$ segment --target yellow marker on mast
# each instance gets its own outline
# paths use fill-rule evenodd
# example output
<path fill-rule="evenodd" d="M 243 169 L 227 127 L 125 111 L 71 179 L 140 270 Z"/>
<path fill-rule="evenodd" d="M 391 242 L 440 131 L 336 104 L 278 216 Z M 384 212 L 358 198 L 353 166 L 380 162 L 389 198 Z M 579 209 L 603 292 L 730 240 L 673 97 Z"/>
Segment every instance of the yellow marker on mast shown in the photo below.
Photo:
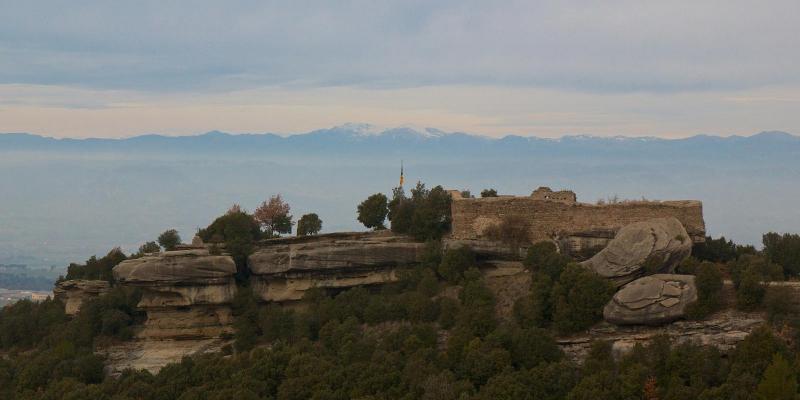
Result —
<path fill-rule="evenodd" d="M 404 175 L 403 162 L 401 159 L 401 169 L 399 183 L 399 185 L 402 189 L 404 182 Z"/>

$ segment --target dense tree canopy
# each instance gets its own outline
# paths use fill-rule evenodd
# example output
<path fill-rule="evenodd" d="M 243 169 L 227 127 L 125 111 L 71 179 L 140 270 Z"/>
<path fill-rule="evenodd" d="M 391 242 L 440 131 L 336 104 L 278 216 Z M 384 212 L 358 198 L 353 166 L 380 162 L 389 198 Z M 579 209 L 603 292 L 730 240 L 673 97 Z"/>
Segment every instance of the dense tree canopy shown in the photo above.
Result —
<path fill-rule="evenodd" d="M 95 255 L 87 260 L 85 264 L 77 264 L 73 263 L 68 266 L 65 279 L 69 280 L 76 279 L 101 280 L 112 281 L 113 277 L 112 272 L 113 267 L 128 258 L 119 247 L 113 249 L 103 257 L 98 259 Z"/>
<path fill-rule="evenodd" d="M 174 229 L 170 229 L 160 234 L 157 240 L 160 246 L 167 250 L 174 250 L 177 245 L 181 243 L 181 238 L 178 232 Z"/>
<path fill-rule="evenodd" d="M 252 215 L 248 214 L 240 209 L 235 210 L 230 210 L 224 215 L 217 218 L 207 227 L 198 231 L 198 234 L 204 242 L 209 243 L 215 246 L 223 246 L 228 253 L 233 257 L 237 267 L 237 276 L 241 279 L 247 276 L 247 269 L 246 265 L 247 257 L 252 253 L 254 244 L 258 240 L 262 238 L 262 232 L 258 223 Z"/>
<path fill-rule="evenodd" d="M 389 203 L 389 216 L 392 231 L 405 234 L 409 234 L 420 240 L 437 240 L 450 230 L 451 222 L 451 197 L 440 185 L 428 190 L 423 183 L 418 182 L 415 188 L 411 189 L 411 195 L 409 199 L 402 188 L 394 188 L 393 193 L 393 198 Z"/>
<path fill-rule="evenodd" d="M 316 213 L 311 213 L 303 215 L 298 221 L 297 226 L 297 235 L 300 236 L 314 235 L 319 233 L 322 228 L 322 221 Z"/>
<path fill-rule="evenodd" d="M 498 318 L 497 308 L 503 305 L 467 250 L 450 249 L 441 254 L 442 243 L 429 241 L 421 265 L 398 270 L 399 281 L 376 288 L 359 287 L 330 293 L 318 288 L 307 291 L 303 307 L 285 307 L 275 304 L 262 304 L 246 285 L 240 286 L 233 304 L 235 334 L 234 345 L 223 353 L 191 357 L 165 367 L 156 375 L 128 370 L 118 377 L 103 376 L 103 358 L 94 352 L 105 344 L 130 338 L 143 316 L 135 309 L 140 294 L 117 286 L 107 295 L 87 302 L 75 318 L 68 318 L 61 303 L 52 299 L 38 303 L 22 301 L 0 310 L 0 398 L 5 399 L 259 399 L 450 399 L 454 400 L 523 399 L 601 399 L 721 400 L 796 399 L 800 352 L 797 308 L 780 286 L 761 286 L 766 292 L 749 307 L 767 311 L 773 323 L 757 328 L 734 348 L 726 351 L 687 342 L 671 343 L 666 336 L 653 338 L 647 345 L 636 344 L 627 354 L 615 354 L 610 343 L 599 341 L 590 344 L 587 357 L 579 365 L 564 354 L 553 335 L 582 331 L 599 320 L 603 305 L 614 291 L 609 283 L 560 254 L 549 241 L 532 246 L 523 262 L 533 276 L 529 293 L 515 304 L 513 320 Z M 762 284 L 784 270 L 765 254 L 741 255 L 724 262 L 690 260 L 681 265 L 683 272 L 697 275 L 699 319 L 719 308 L 723 274 L 731 274 L 739 297 L 753 281 Z M 209 242 L 227 246 L 239 239 L 254 242 L 262 232 L 253 217 L 240 209 L 223 215 L 198 233 Z M 98 274 L 100 260 L 95 259 L 80 273 Z"/>
<path fill-rule="evenodd" d="M 387 197 L 381 193 L 377 193 L 370 196 L 357 206 L 358 215 L 358 221 L 362 223 L 365 227 L 375 230 L 385 229 L 385 220 L 389 211 Z"/>
<path fill-rule="evenodd" d="M 784 271 L 785 275 L 795 277 L 800 274 L 800 235 L 787 233 L 782 235 L 772 232 L 763 235 L 764 253 L 771 262 L 782 266 Z"/>

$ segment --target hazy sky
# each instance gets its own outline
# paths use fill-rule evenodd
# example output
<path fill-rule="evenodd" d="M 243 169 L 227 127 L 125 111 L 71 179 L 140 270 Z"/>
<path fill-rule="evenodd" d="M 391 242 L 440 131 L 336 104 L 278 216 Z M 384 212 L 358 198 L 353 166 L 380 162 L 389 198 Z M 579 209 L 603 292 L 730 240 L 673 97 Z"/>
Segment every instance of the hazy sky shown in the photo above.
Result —
<path fill-rule="evenodd" d="M 700 133 L 749 134 L 767 129 L 800 133 L 800 2 L 796 0 L 754 1 L 422 1 L 117 1 L 36 1 L 0 0 L 0 132 L 31 132 L 60 137 L 117 137 L 148 133 L 187 134 L 207 131 L 296 133 L 351 122 L 365 122 L 383 126 L 411 124 L 499 136 L 510 133 L 553 137 L 566 134 L 684 136 Z"/>

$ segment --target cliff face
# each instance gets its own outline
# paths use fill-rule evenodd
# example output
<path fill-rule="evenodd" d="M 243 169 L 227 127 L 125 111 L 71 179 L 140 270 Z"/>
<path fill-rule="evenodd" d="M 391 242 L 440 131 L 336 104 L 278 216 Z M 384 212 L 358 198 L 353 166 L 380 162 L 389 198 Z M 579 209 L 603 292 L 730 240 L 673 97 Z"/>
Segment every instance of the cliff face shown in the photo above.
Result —
<path fill-rule="evenodd" d="M 248 259 L 248 266 L 252 274 L 251 280 L 254 290 L 263 300 L 280 302 L 300 300 L 306 291 L 315 287 L 330 289 L 342 289 L 362 285 L 381 284 L 397 280 L 397 268 L 415 264 L 421 260 L 424 244 L 416 242 L 407 237 L 394 234 L 389 231 L 362 233 L 342 233 L 296 238 L 275 239 L 262 242 L 259 247 Z"/>
<path fill-rule="evenodd" d="M 113 272 L 115 280 L 121 285 L 134 286 L 142 289 L 142 298 L 138 306 L 147 312 L 147 319 L 144 328 L 137 336 L 149 339 L 207 338 L 219 337 L 224 333 L 232 332 L 231 326 L 232 322 L 230 305 L 236 293 L 236 284 L 234 278 L 236 267 L 231 257 L 210 255 L 206 249 L 193 249 L 167 252 L 124 261 L 114 268 Z"/>
<path fill-rule="evenodd" d="M 109 282 L 100 280 L 69 280 L 56 283 L 54 290 L 54 298 L 61 301 L 65 304 L 65 314 L 72 316 L 77 314 L 82 304 L 91 299 L 102 295 L 108 292 L 111 287 Z"/>

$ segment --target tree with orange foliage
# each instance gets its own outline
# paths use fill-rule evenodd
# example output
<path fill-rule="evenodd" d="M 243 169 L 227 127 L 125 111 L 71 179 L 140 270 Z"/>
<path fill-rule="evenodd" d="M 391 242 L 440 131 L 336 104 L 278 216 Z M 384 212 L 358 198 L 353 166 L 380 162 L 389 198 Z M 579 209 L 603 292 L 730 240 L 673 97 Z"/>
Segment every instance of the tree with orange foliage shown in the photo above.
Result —
<path fill-rule="evenodd" d="M 262 227 L 268 237 L 275 237 L 282 233 L 290 233 L 293 226 L 292 217 L 289 213 L 290 207 L 282 198 L 280 194 L 270 197 L 269 201 L 265 201 L 255 210 L 253 215 L 255 219 Z"/>

